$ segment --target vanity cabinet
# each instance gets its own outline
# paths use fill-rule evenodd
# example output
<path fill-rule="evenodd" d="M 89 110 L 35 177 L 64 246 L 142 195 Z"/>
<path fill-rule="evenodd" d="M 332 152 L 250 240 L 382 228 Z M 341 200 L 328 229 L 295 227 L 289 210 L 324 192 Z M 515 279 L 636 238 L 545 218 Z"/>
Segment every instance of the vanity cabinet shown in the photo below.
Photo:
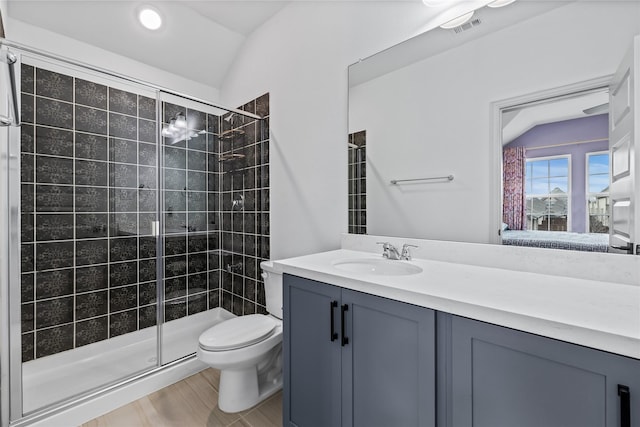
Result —
<path fill-rule="evenodd" d="M 431 310 L 290 275 L 284 274 L 284 425 L 289 426 L 307 427 L 320 426 L 435 426 L 435 313 Z"/>
<path fill-rule="evenodd" d="M 298 277 L 284 274 L 284 425 L 301 427 L 354 426 L 530 427 L 640 427 L 640 360 L 486 323 Z"/>
<path fill-rule="evenodd" d="M 556 340 L 464 318 L 438 313 L 438 333 L 451 338 L 440 340 L 448 348 L 440 349 L 440 358 L 448 361 L 446 372 L 448 388 L 445 406 L 447 421 L 439 424 L 454 427 L 538 427 L 542 426 L 589 427 L 640 427 L 640 361 Z"/>

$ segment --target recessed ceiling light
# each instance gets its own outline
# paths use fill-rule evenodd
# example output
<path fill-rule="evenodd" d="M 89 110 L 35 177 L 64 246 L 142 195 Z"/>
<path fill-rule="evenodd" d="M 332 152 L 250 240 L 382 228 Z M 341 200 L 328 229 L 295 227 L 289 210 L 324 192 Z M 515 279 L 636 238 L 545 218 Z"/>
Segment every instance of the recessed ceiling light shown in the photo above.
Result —
<path fill-rule="evenodd" d="M 496 0 L 488 4 L 487 5 L 487 6 L 493 8 L 497 8 L 501 7 L 506 6 L 514 2 L 516 0 Z"/>
<path fill-rule="evenodd" d="M 474 14 L 474 11 L 472 11 L 468 13 L 460 16 L 449 21 L 441 25 L 440 27 L 444 29 L 451 29 L 459 26 L 469 21 Z"/>
<path fill-rule="evenodd" d="M 156 30 L 160 28 L 162 24 L 162 19 L 158 11 L 154 9 L 147 6 L 140 10 L 138 17 L 141 24 L 146 28 L 152 30 Z"/>

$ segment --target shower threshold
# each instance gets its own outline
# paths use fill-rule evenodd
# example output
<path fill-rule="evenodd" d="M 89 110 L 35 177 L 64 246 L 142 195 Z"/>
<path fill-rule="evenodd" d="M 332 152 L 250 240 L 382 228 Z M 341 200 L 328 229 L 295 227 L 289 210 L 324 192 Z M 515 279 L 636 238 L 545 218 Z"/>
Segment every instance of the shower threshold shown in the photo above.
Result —
<path fill-rule="evenodd" d="M 31 412 L 87 392 L 96 390 L 157 366 L 157 327 L 151 327 L 145 329 L 24 363 L 22 368 L 23 378 L 23 406 L 25 415 Z M 162 364 L 169 363 L 196 352 L 199 335 L 208 328 L 235 315 L 221 308 L 217 308 L 168 322 L 163 325 L 162 350 Z"/>

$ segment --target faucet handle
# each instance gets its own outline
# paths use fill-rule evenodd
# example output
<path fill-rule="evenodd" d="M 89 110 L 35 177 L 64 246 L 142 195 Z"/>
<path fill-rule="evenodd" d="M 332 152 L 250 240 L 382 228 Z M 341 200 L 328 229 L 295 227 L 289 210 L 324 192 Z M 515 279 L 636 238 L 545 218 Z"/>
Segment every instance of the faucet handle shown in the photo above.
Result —
<path fill-rule="evenodd" d="M 383 252 L 382 256 L 385 258 L 389 258 L 389 251 L 390 243 L 388 242 L 376 242 L 376 244 L 384 246 L 383 247 Z"/>
<path fill-rule="evenodd" d="M 420 246 L 408 244 L 403 244 L 402 248 L 401 259 L 406 260 L 411 260 L 411 257 L 410 248 L 417 248 Z"/>

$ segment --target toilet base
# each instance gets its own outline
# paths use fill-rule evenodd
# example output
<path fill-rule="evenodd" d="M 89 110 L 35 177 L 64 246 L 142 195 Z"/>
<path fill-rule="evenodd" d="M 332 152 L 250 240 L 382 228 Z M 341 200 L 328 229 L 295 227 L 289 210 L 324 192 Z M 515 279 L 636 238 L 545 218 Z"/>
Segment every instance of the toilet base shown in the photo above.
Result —
<path fill-rule="evenodd" d="M 220 379 L 218 406 L 221 411 L 228 413 L 235 413 L 243 411 L 252 407 L 274 394 L 282 388 L 282 374 L 263 384 L 258 384 L 258 377 L 255 366 L 242 370 L 221 370 Z"/>
<path fill-rule="evenodd" d="M 275 393 L 282 388 L 283 381 L 282 360 L 282 347 L 279 343 L 275 348 L 269 351 L 257 365 L 254 364 L 244 368 L 231 368 L 221 369 L 218 404 L 221 411 L 229 413 L 236 413 L 251 408 Z"/>

